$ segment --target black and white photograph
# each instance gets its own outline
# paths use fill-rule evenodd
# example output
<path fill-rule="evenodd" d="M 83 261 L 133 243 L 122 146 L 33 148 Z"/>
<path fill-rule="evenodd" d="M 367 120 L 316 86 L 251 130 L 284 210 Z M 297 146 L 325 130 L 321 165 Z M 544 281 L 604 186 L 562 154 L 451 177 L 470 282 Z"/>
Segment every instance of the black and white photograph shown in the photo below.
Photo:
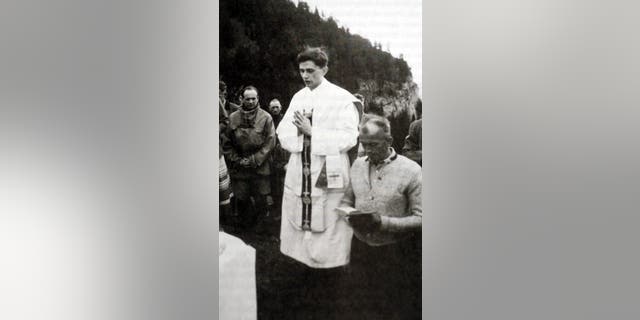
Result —
<path fill-rule="evenodd" d="M 640 232 L 640 107 L 640 9 L 633 1 L 520 0 L 448 1 L 392 0 L 198 0 L 194 1 L 6 0 L 0 4 L 0 320 L 212 320 L 297 319 L 562 320 L 640 319 Z"/>
<path fill-rule="evenodd" d="M 222 319 L 421 319 L 422 146 L 421 51 L 421 2 L 413 0 L 397 1 L 358 1 L 222 0 L 219 7 L 219 137 L 220 165 L 219 306 Z"/>

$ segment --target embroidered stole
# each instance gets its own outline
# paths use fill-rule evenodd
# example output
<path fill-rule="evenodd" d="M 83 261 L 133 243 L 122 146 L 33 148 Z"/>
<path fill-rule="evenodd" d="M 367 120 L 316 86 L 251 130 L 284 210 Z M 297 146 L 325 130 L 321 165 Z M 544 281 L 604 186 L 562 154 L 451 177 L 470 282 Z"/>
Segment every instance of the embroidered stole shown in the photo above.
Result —
<path fill-rule="evenodd" d="M 302 188 L 301 192 L 302 204 L 302 223 L 301 228 L 305 231 L 311 231 L 312 206 L 311 195 L 311 174 L 310 170 L 311 162 L 311 141 L 310 136 L 303 135 L 302 166 Z M 312 117 L 309 117 L 310 121 L 312 120 Z"/>

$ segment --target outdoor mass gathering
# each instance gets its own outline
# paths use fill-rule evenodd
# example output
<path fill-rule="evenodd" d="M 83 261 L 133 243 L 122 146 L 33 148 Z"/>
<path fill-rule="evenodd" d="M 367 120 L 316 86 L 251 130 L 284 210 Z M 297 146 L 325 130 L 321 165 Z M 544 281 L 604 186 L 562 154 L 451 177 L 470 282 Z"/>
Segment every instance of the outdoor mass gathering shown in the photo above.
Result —
<path fill-rule="evenodd" d="M 412 68 L 401 53 L 396 57 L 379 40 L 365 38 L 317 7 L 313 9 L 308 2 L 283 0 L 225 0 L 220 2 L 219 152 L 219 306 L 221 319 L 421 319 L 422 143 L 422 102 L 419 86 L 413 79 Z"/>
<path fill-rule="evenodd" d="M 4 1 L 0 42 L 0 252 L 0 320 L 571 320 L 640 320 L 640 79 L 640 1 L 225 0 L 205 1 L 155 1 Z"/>

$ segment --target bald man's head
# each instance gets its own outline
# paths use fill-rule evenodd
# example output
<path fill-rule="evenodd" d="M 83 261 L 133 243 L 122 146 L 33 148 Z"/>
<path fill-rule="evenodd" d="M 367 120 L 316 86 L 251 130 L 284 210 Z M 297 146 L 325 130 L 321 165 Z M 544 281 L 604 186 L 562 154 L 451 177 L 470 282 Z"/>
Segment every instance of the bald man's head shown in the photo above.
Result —
<path fill-rule="evenodd" d="M 279 115 L 282 109 L 282 107 L 280 101 L 277 99 L 272 99 L 269 103 L 268 109 L 271 114 L 274 115 Z"/>
<path fill-rule="evenodd" d="M 359 139 L 366 154 L 373 163 L 377 163 L 389 157 L 391 144 L 393 139 L 390 133 L 390 123 L 386 118 L 374 115 L 367 115 L 367 117 L 363 119 L 363 123 L 360 125 L 359 132 Z"/>

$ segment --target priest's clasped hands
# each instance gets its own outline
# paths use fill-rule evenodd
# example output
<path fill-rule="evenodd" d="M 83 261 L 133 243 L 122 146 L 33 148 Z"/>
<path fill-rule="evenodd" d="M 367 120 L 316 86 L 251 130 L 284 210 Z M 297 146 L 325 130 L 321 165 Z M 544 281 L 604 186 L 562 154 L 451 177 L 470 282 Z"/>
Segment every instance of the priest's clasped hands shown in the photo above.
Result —
<path fill-rule="evenodd" d="M 310 136 L 311 136 L 311 134 L 312 128 L 310 119 L 301 112 L 299 111 L 295 111 L 294 114 L 294 119 L 293 124 L 297 127 L 299 132 L 305 135 Z"/>

